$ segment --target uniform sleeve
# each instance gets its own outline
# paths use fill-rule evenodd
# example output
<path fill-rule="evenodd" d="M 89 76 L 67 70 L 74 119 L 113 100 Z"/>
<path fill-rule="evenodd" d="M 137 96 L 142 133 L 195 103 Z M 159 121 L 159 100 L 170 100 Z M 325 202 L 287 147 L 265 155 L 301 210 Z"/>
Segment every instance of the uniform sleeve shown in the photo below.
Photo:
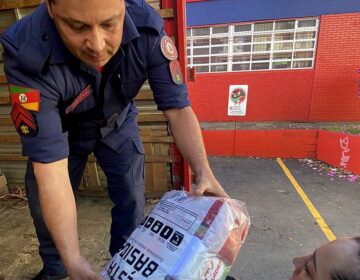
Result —
<path fill-rule="evenodd" d="M 40 92 L 39 109 L 34 109 L 36 110 L 25 108 L 29 106 L 20 103 L 20 112 L 24 113 L 13 114 L 15 107 L 18 106 L 13 104 L 12 117 L 15 127 L 18 131 L 21 137 L 23 155 L 27 156 L 32 160 L 36 162 L 48 163 L 67 158 L 69 153 L 67 134 L 63 132 L 61 120 L 58 107 L 60 96 L 56 81 L 49 71 L 41 76 L 33 75 L 19 69 L 16 57 L 16 51 L 4 48 L 4 56 L 3 54 L 5 68 L 4 68 L 10 87 L 14 86 L 21 91 L 36 92 Z M 19 129 L 22 117 L 28 123 L 34 122 L 35 133 L 29 133 L 25 130 L 23 134 Z M 14 100 L 20 96 L 12 92 L 10 94 Z M 31 93 L 27 99 L 31 98 Z M 37 97 L 34 101 L 36 104 Z"/>
<path fill-rule="evenodd" d="M 152 38 L 148 46 L 151 47 L 150 56 L 148 60 L 147 69 L 147 73 L 150 86 L 154 94 L 154 99 L 157 105 L 159 110 L 164 110 L 178 108 L 183 108 L 191 105 L 188 96 L 188 90 L 186 84 L 176 84 L 172 79 L 170 72 L 170 61 L 163 54 L 161 50 L 161 39 L 167 35 L 163 32 L 154 38 Z"/>

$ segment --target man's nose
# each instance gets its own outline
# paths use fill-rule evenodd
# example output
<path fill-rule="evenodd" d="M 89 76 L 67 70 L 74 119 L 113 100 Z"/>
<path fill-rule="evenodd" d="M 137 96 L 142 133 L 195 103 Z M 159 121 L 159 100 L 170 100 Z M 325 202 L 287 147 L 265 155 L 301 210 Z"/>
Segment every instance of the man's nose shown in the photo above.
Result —
<path fill-rule="evenodd" d="M 94 53 L 98 54 L 104 49 L 105 45 L 105 38 L 103 33 L 98 28 L 94 28 L 91 32 L 89 37 L 88 40 L 88 46 Z"/>

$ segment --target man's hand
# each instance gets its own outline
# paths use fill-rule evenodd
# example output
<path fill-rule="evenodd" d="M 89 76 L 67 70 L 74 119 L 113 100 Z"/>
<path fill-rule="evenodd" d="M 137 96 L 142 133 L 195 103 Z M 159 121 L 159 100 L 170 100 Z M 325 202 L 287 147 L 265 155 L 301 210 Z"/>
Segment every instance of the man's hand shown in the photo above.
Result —
<path fill-rule="evenodd" d="M 216 179 L 211 171 L 212 170 L 209 170 L 203 174 L 195 175 L 195 182 L 196 186 L 193 190 L 192 193 L 195 195 L 207 195 L 223 197 L 229 198 L 229 196 L 224 190 L 220 184 Z"/>
<path fill-rule="evenodd" d="M 92 270 L 91 266 L 84 258 L 80 257 L 79 259 L 69 265 L 68 272 L 70 279 L 71 280 L 103 280 L 103 278 L 97 273 Z"/>
<path fill-rule="evenodd" d="M 172 134 L 179 149 L 184 159 L 188 161 L 192 170 L 195 174 L 195 183 L 197 187 L 192 193 L 196 195 L 207 195 L 207 194 L 224 197 L 229 197 L 222 187 L 216 179 L 211 170 L 208 162 L 200 128 L 198 121 L 190 106 L 180 109 L 171 109 L 164 112 L 169 121 Z"/>

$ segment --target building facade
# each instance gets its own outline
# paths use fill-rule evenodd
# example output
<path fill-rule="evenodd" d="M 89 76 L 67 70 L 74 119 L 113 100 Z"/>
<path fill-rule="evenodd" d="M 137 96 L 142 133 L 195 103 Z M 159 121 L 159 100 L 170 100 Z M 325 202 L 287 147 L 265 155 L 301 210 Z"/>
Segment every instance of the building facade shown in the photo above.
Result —
<path fill-rule="evenodd" d="M 248 122 L 271 121 L 311 122 L 326 121 L 360 121 L 360 98 L 358 88 L 360 61 L 360 0 L 321 0 L 317 1 L 309 0 L 298 1 L 294 0 L 213 0 L 209 1 L 187 0 L 187 38 L 188 66 L 196 68 L 196 82 L 188 82 L 193 107 L 201 122 Z M 229 115 L 229 97 L 231 85 L 247 85 L 246 112 L 240 115 Z"/>

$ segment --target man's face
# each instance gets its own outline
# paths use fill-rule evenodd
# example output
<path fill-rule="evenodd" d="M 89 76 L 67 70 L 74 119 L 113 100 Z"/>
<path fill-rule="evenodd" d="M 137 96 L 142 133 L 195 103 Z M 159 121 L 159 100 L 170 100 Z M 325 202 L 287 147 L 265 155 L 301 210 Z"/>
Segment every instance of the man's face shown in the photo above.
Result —
<path fill-rule="evenodd" d="M 293 262 L 295 267 L 291 280 L 331 280 L 331 271 L 338 271 L 344 273 L 348 271 L 353 271 L 357 266 L 357 253 L 358 247 L 355 241 L 351 239 L 344 239 L 335 240 L 324 245 L 319 248 L 312 254 L 306 256 L 294 258 Z"/>
<path fill-rule="evenodd" d="M 125 13 L 125 0 L 57 0 L 52 4 L 47 3 L 49 13 L 53 20 L 65 45 L 73 55 L 88 65 L 95 67 L 100 67 L 105 65 L 117 51 L 120 46 L 123 32 L 123 28 Z"/>

